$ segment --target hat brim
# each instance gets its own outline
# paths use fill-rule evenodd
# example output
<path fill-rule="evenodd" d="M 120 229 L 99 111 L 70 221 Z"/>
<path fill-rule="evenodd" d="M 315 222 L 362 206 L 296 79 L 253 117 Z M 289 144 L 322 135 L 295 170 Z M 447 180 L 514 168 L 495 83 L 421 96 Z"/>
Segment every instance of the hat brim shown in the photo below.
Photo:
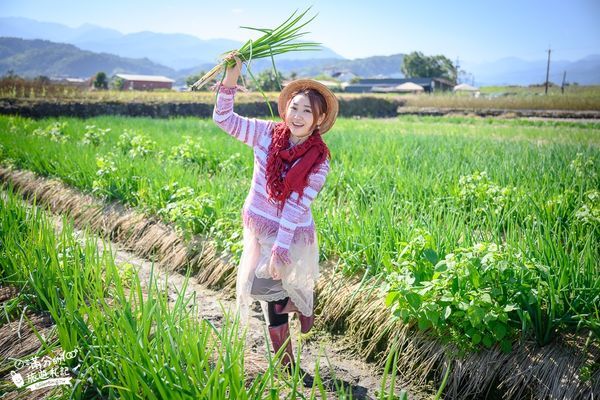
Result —
<path fill-rule="evenodd" d="M 334 93 L 325 85 L 317 81 L 310 79 L 300 79 L 288 83 L 282 90 L 279 96 L 278 103 L 278 111 L 281 118 L 285 120 L 285 114 L 287 105 L 293 93 L 299 90 L 313 89 L 320 93 L 326 101 L 327 107 L 327 112 L 324 120 L 320 125 L 320 131 L 322 135 L 329 130 L 334 124 L 338 114 L 339 108 L 338 100 Z"/>

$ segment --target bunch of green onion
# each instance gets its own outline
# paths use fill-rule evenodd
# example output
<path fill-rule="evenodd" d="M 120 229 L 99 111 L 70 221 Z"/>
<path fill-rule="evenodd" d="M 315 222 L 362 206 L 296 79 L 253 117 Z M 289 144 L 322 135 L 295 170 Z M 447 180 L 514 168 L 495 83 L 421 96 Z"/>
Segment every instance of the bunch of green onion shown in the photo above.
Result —
<path fill-rule="evenodd" d="M 249 40 L 239 49 L 228 51 L 220 55 L 223 57 L 233 52 L 243 61 L 247 63 L 247 70 L 253 78 L 249 66 L 250 60 L 270 57 L 277 77 L 277 73 L 273 56 L 294 51 L 298 51 L 319 50 L 320 43 L 314 42 L 293 42 L 309 32 L 300 32 L 300 30 L 314 19 L 316 15 L 304 22 L 302 20 L 311 7 L 296 16 L 297 10 L 285 21 L 277 27 L 273 29 L 257 28 L 242 26 L 241 28 L 259 31 L 265 34 L 255 41 Z M 223 61 L 217 65 L 191 86 L 190 91 L 198 90 L 220 73 L 227 67 L 235 66 L 235 59 L 223 60 Z"/>

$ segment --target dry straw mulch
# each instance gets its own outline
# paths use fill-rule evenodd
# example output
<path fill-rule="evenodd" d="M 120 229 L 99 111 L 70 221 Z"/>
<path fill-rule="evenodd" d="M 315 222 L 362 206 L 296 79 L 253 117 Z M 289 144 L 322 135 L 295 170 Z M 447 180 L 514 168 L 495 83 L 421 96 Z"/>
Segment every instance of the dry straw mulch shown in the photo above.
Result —
<path fill-rule="evenodd" d="M 581 399 L 600 398 L 600 346 L 597 340 L 588 341 L 584 335 L 561 335 L 554 343 L 541 348 L 531 342 L 521 343 L 508 355 L 495 348 L 457 358 L 455 349 L 409 326 L 393 319 L 385 304 L 376 279 L 366 282 L 343 276 L 334 261 L 330 260 L 322 265 L 322 277 L 317 284 L 317 320 L 319 328 L 335 332 L 344 332 L 349 348 L 363 358 L 373 360 L 382 366 L 386 355 L 396 348 L 398 352 L 398 369 L 404 380 L 418 385 L 432 379 L 439 382 L 448 365 L 451 370 L 445 399 L 483 398 L 489 396 L 510 399 L 532 398 L 565 399 Z M 0 181 L 12 184 L 24 196 L 50 208 L 52 212 L 69 215 L 79 228 L 88 228 L 106 238 L 119 243 L 139 256 L 155 260 L 165 269 L 185 273 L 190 267 L 198 282 L 210 288 L 234 293 L 236 267 L 227 255 L 219 254 L 210 238 L 197 236 L 187 242 L 171 227 L 152 216 L 148 216 L 115 202 L 107 203 L 69 187 L 56 180 L 38 177 L 30 172 L 0 168 Z M 580 379 L 582 368 L 591 367 L 591 379 Z"/>
<path fill-rule="evenodd" d="M 0 326 L 0 398 L 7 400 L 25 399 L 30 400 L 51 398 L 55 396 L 59 396 L 62 391 L 63 387 L 49 387 L 31 391 L 19 390 L 12 381 L 12 373 L 18 373 L 24 377 L 35 371 L 30 365 L 21 368 L 17 368 L 14 361 L 35 353 L 42 347 L 42 343 L 37 335 L 41 335 L 46 341 L 51 342 L 56 339 L 53 329 L 53 323 L 51 317 L 44 313 L 33 313 L 25 309 L 23 314 L 18 318 L 10 322 L 1 321 Z M 18 296 L 19 291 L 15 286 L 0 287 L 0 307 L 6 302 Z"/>

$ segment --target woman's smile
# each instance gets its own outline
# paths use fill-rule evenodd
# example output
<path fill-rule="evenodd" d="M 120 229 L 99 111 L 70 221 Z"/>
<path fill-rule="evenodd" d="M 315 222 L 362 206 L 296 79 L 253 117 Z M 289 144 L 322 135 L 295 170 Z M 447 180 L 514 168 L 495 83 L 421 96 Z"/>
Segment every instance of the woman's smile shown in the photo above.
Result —
<path fill-rule="evenodd" d="M 305 94 L 297 94 L 290 102 L 287 109 L 286 118 L 286 123 L 290 130 L 293 137 L 300 140 L 307 138 L 312 132 L 313 128 L 314 118 L 309 99 Z"/>

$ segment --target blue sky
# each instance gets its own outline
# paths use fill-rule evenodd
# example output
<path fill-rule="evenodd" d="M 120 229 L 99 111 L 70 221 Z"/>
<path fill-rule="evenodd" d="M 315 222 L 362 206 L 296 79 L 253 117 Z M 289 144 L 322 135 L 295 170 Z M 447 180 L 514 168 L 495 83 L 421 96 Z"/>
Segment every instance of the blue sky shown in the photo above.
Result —
<path fill-rule="evenodd" d="M 64 0 L 0 0 L 0 16 L 20 16 L 48 22 L 57 22 L 73 27 L 89 23 L 111 28 L 127 33 L 146 31 L 190 34 L 203 39 L 228 38 L 242 41 L 259 36 L 238 26 L 271 27 L 281 22 L 296 9 L 304 9 L 311 5 L 318 16 L 311 24 L 307 38 L 322 43 L 346 58 L 355 58 L 421 51 L 427 54 L 443 54 L 453 60 L 458 59 L 468 62 L 484 62 L 512 56 L 527 60 L 544 59 L 549 45 L 555 60 L 576 60 L 590 54 L 600 54 L 600 0 L 530 0 L 481 1 L 470 0 L 417 2 L 413 1 L 354 0 L 338 1 L 227 1 L 173 0 L 169 1 L 137 0 L 68 1 Z"/>

